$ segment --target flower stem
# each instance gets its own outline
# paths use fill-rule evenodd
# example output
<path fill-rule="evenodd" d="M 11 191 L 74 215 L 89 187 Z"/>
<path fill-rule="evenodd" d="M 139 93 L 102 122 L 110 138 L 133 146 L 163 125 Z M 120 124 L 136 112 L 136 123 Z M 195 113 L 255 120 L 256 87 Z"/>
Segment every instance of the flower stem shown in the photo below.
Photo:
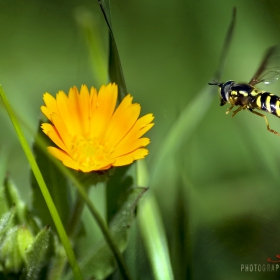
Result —
<path fill-rule="evenodd" d="M 73 182 L 77 189 L 81 197 L 88 207 L 91 213 L 99 227 L 102 232 L 102 233 L 107 244 L 114 256 L 121 275 L 124 280 L 130 280 L 131 278 L 129 274 L 128 270 L 124 261 L 122 255 L 114 241 L 109 231 L 107 226 L 99 213 L 89 198 L 86 192 L 81 184 L 69 171 L 70 170 L 65 170 L 71 181 Z"/>
<path fill-rule="evenodd" d="M 67 231 L 69 238 L 72 239 L 74 238 L 77 232 L 77 228 L 78 224 L 80 221 L 81 215 L 83 211 L 85 203 L 84 202 L 80 195 L 77 195 L 76 201 L 75 204 L 71 217 Z"/>

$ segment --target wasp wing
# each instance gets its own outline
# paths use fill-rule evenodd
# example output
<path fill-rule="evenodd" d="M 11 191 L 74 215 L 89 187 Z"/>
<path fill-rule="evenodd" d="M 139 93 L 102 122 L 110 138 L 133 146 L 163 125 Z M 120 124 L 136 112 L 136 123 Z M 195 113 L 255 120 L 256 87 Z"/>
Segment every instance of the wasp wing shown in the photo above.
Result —
<path fill-rule="evenodd" d="M 250 81 L 249 84 L 253 86 L 259 83 L 263 83 L 267 85 L 268 85 L 278 80 L 280 75 L 280 47 L 277 45 L 271 47 L 267 50 L 263 59 L 258 69 L 253 77 Z"/>

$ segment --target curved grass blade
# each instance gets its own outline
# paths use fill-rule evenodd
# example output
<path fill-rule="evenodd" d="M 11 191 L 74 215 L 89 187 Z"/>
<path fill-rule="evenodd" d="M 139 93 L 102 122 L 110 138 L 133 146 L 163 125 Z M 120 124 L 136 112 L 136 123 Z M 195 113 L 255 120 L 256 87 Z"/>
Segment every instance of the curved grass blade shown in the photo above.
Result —
<path fill-rule="evenodd" d="M 72 205 L 71 197 L 68 190 L 69 190 L 68 181 L 66 177 L 55 165 L 50 159 L 50 157 L 46 154 L 47 146 L 51 146 L 51 142 L 48 137 L 44 134 L 39 124 L 38 128 L 33 145 L 33 151 L 35 158 L 49 191 L 58 211 L 61 220 L 65 228 L 67 228 L 69 221 L 69 213 L 71 213 Z M 35 215 L 40 218 L 44 225 L 51 225 L 51 229 L 54 226 L 48 210 L 46 206 L 46 203 L 38 185 L 38 183 L 33 173 L 31 172 L 32 201 L 32 208 Z M 38 143 L 39 138 L 43 138 L 47 144 L 43 150 Z M 60 199 L 63 197 L 65 199 Z"/>
<path fill-rule="evenodd" d="M 157 205 L 155 200 L 151 195 L 145 203 L 139 215 L 139 222 L 142 233 L 143 239 L 145 243 L 153 271 L 156 279 L 173 279 L 172 269 L 169 256 L 165 234 L 160 213 L 157 209 Z M 161 147 L 159 155 L 156 159 L 157 164 L 151 165 L 155 168 L 152 173 L 152 180 L 156 180 L 162 172 L 163 165 L 168 157 L 174 155 L 181 145 L 186 142 L 205 115 L 212 101 L 213 95 L 209 93 L 209 87 L 202 90 L 197 96 L 181 113 L 178 119 L 174 124 L 172 128 Z M 215 75 L 215 78 L 220 78 L 225 62 L 226 57 L 233 34 L 236 18 L 236 9 L 234 9 L 231 23 L 228 30 L 218 68 Z M 196 109 L 200 107 L 200 111 Z M 165 270 L 162 269 L 164 266 Z"/>
<path fill-rule="evenodd" d="M 84 8 L 78 7 L 75 12 L 75 18 L 77 23 L 81 29 L 83 33 L 86 40 L 90 55 L 91 60 L 90 65 L 95 78 L 97 82 L 98 87 L 108 82 L 108 73 L 106 65 L 106 60 L 107 60 L 105 48 L 103 41 L 101 37 L 99 25 L 96 21 L 93 14 L 88 10 Z"/>
<path fill-rule="evenodd" d="M 170 280 L 174 279 L 174 277 L 170 257 L 168 247 L 167 240 L 162 219 L 153 191 L 152 192 L 151 188 L 145 197 L 144 201 L 140 205 L 138 213 L 138 222 L 144 244 L 145 244 L 146 251 L 149 258 L 154 276 L 156 280 L 167 279 L 165 280 Z M 141 186 L 147 186 L 148 182 L 148 173 L 145 161 L 138 161 L 136 167 L 137 165 L 137 184 Z"/>
<path fill-rule="evenodd" d="M 127 88 L 126 86 L 124 77 L 118 51 L 116 43 L 112 29 L 111 21 L 110 8 L 110 1 L 108 0 L 98 0 L 101 9 L 108 27 L 109 31 L 109 74 L 111 82 L 115 82 L 118 86 L 119 94 L 119 100 L 122 100 L 128 92 L 127 93 Z"/>
<path fill-rule="evenodd" d="M 72 269 L 75 279 L 83 279 L 82 275 L 70 243 L 67 236 L 59 216 L 55 206 L 46 185 L 41 173 L 26 139 L 24 135 L 14 112 L 7 99 L 2 86 L 0 86 L 0 95 L 11 120 L 18 137 L 20 143 L 27 158 L 36 179 L 46 202 L 57 230 L 62 243 L 65 249 L 68 259 L 70 265 Z"/>
<path fill-rule="evenodd" d="M 159 155 L 155 160 L 158 164 L 151 164 L 154 168 L 154 172 L 152 172 L 152 180 L 159 177 L 162 170 L 163 165 L 167 157 L 175 154 L 175 153 L 183 143 L 185 143 L 195 130 L 200 122 L 204 117 L 207 112 L 213 98 L 213 94 L 209 94 L 209 87 L 207 86 L 197 94 L 197 96 L 193 99 L 191 103 L 186 106 L 180 114 L 177 120 L 167 134 L 167 136 L 161 146 L 159 150 Z M 233 34 L 236 22 L 236 9 L 234 8 L 231 22 L 228 29 L 226 37 L 224 42 L 224 46 L 220 57 L 220 61 L 215 76 L 216 78 L 220 78 L 224 66 L 230 43 L 232 39 Z"/>
<path fill-rule="evenodd" d="M 157 157 L 152 160 L 158 163 L 151 165 L 153 169 L 151 173 L 151 182 L 157 178 L 159 178 L 168 157 L 172 157 L 175 153 L 181 146 L 184 143 L 189 139 L 204 117 L 207 112 L 212 100 L 214 96 L 213 94 L 209 94 L 209 85 L 200 92 L 197 95 L 192 101 L 191 103 L 186 106 L 180 114 L 178 118 L 174 123 L 172 127 L 166 135 L 165 139 L 161 145 Z M 200 108 L 199 110 L 196 108 Z M 200 105 L 203 104 L 203 106 Z"/>
<path fill-rule="evenodd" d="M 141 206 L 141 210 L 139 214 L 138 219 L 142 236 L 146 249 L 152 268 L 155 279 L 159 280 L 163 279 L 170 280 L 174 279 L 169 253 L 168 246 L 161 215 L 157 203 L 153 194 L 147 196 L 144 202 Z"/>
<path fill-rule="evenodd" d="M 229 49 L 233 36 L 234 31 L 236 23 L 236 7 L 234 7 L 233 10 L 232 15 L 232 19 L 227 32 L 222 50 L 219 61 L 218 67 L 215 73 L 214 78 L 215 80 L 220 81 L 222 74 L 223 73 L 226 61 L 226 59 Z"/>

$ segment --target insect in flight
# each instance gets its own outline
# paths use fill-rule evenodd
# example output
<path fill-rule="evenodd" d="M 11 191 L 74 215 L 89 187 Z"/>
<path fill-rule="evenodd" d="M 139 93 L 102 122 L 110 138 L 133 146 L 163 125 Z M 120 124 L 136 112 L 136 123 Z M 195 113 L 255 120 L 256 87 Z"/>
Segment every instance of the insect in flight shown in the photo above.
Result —
<path fill-rule="evenodd" d="M 265 111 L 274 115 L 280 118 L 280 97 L 271 93 L 257 89 L 255 85 L 262 83 L 268 85 L 278 80 L 280 73 L 280 51 L 279 46 L 272 46 L 267 51 L 257 71 L 249 83 L 237 83 L 232 80 L 230 80 L 224 83 L 220 83 L 216 81 L 208 84 L 211 85 L 215 85 L 219 87 L 220 99 L 220 105 L 230 104 L 230 106 L 225 113 L 228 114 L 232 110 L 234 106 L 240 106 L 233 112 L 232 116 L 234 116 L 243 109 L 246 109 L 255 114 L 264 118 L 266 123 L 267 129 L 271 132 L 279 136 L 280 134 L 270 128 L 269 123 L 266 116 L 260 113 L 255 111 L 255 109 Z"/>

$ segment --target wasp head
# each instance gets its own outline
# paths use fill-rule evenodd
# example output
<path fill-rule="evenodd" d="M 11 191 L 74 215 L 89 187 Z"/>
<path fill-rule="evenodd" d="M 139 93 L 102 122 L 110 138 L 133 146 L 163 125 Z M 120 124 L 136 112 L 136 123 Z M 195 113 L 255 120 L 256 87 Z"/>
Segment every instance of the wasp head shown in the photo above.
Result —
<path fill-rule="evenodd" d="M 231 92 L 231 88 L 234 83 L 235 85 L 235 82 L 231 80 L 228 81 L 224 83 L 220 83 L 216 81 L 211 82 L 213 83 L 207 83 L 210 85 L 215 85 L 219 87 L 220 99 L 221 103 L 219 104 L 222 106 L 229 102 L 229 97 Z"/>

